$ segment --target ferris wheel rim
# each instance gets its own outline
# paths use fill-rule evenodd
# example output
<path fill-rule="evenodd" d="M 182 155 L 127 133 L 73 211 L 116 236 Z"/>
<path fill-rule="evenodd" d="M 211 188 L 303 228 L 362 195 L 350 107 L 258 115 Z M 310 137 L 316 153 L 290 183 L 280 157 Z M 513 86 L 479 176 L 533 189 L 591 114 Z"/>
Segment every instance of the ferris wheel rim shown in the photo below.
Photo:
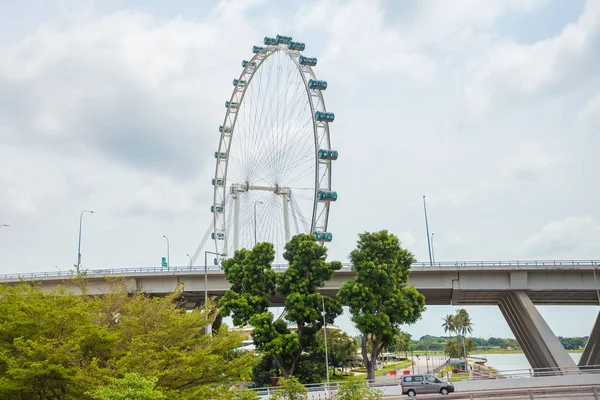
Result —
<path fill-rule="evenodd" d="M 317 196 L 319 190 L 331 191 L 332 162 L 328 162 L 325 173 L 327 174 L 327 186 L 321 186 L 319 181 L 320 161 L 317 155 L 319 151 L 319 141 L 318 122 L 315 115 L 316 111 L 327 112 L 325 101 L 322 91 L 318 90 L 314 92 L 319 101 L 315 102 L 309 86 L 309 79 L 318 80 L 311 65 L 302 65 L 299 61 L 300 51 L 291 49 L 276 44 L 267 46 L 256 52 L 243 68 L 238 80 L 241 81 L 246 76 L 246 82 L 239 91 L 239 86 L 235 85 L 228 103 L 233 103 L 237 93 L 241 92 L 237 106 L 237 110 L 241 109 L 244 99 L 253 79 L 264 63 L 273 55 L 282 52 L 294 63 L 297 74 L 301 77 L 308 104 L 310 108 L 312 127 L 312 137 L 314 144 L 314 187 L 312 191 L 312 216 L 310 222 L 310 232 L 315 231 L 316 225 L 318 203 Z M 228 178 L 230 159 L 222 160 L 215 155 L 216 159 L 215 173 L 213 181 L 213 208 L 217 203 L 219 192 L 224 205 L 228 188 L 232 183 L 228 183 Z M 224 153 L 229 155 L 233 141 L 232 139 L 236 133 L 235 128 L 238 118 L 238 112 L 233 112 L 233 107 L 227 107 L 219 139 L 218 154 Z M 228 233 L 225 223 L 222 228 L 225 234 L 224 243 L 221 247 L 225 250 L 220 250 L 218 237 L 214 238 L 216 254 L 222 257 L 228 257 L 234 254 L 228 254 Z M 329 122 L 322 124 L 323 130 L 323 136 L 327 149 L 331 149 L 331 142 Z M 329 222 L 329 202 L 323 208 L 323 217 L 322 230 L 326 232 Z M 213 234 L 218 231 L 217 213 L 213 213 Z M 222 177 L 222 184 L 218 185 L 220 163 L 225 165 Z M 315 103 L 321 104 L 318 111 Z M 231 130 L 226 132 L 227 127 Z"/>

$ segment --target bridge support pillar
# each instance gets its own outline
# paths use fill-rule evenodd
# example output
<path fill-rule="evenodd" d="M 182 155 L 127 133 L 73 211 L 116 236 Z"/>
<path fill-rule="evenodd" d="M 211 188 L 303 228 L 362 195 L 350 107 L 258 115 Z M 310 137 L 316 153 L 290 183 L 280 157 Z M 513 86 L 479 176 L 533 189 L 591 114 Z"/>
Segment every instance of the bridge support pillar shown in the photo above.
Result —
<path fill-rule="evenodd" d="M 584 369 L 587 367 L 597 366 L 600 365 L 600 312 L 590 334 L 588 341 L 583 352 L 579 364 L 579 368 Z"/>
<path fill-rule="evenodd" d="M 577 366 L 548 325 L 528 296 L 524 291 L 514 291 L 507 294 L 504 299 L 500 302 L 499 307 L 529 362 L 532 368 L 537 369 L 541 368 L 550 370 L 563 371 L 567 369 L 576 369 Z"/>

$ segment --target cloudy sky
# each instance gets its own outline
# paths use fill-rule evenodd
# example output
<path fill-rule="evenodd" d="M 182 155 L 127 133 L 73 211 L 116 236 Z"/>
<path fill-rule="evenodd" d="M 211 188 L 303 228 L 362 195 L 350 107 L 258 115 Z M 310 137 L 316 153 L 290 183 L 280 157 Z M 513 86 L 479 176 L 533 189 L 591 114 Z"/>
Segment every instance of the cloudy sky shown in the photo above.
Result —
<path fill-rule="evenodd" d="M 600 156 L 600 2 L 592 0 L 457 0 L 453 1 L 381 0 L 258 1 L 60 0 L 0 0 L 0 222 L 11 226 L 0 230 L 1 273 L 67 270 L 76 262 L 79 212 L 86 208 L 97 213 L 85 215 L 82 246 L 83 264 L 88 268 L 158 266 L 166 251 L 163 233 L 171 239 L 171 265 L 185 265 L 210 223 L 215 150 L 232 79 L 240 74 L 240 63 L 264 37 L 283 33 L 306 43 L 305 55 L 318 57 L 317 75 L 328 82 L 327 105 L 337 115 L 331 130 L 333 147 L 341 152 L 333 173 L 333 187 L 340 195 L 331 212 L 330 227 L 336 238 L 329 246 L 331 258 L 345 261 L 360 231 L 386 229 L 397 234 L 422 262 L 428 259 L 421 199 L 427 194 L 430 230 L 435 233 L 436 260 L 600 259 Z M 598 307 L 541 309 L 556 334 L 588 335 Z M 477 336 L 513 336 L 495 307 L 471 307 Z M 407 330 L 416 335 L 441 333 L 440 320 L 452 307 L 430 307 L 422 321 Z M 339 323 L 350 330 L 347 318 Z"/>

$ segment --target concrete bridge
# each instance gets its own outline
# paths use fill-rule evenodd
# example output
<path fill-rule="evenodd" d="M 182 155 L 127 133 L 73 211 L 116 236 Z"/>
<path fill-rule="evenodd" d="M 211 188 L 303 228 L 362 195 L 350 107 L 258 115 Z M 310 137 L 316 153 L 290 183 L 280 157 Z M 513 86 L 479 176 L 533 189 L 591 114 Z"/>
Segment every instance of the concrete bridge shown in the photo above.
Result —
<path fill-rule="evenodd" d="M 501 311 L 533 368 L 572 368 L 576 366 L 540 314 L 534 305 L 600 305 L 599 267 L 600 261 L 590 260 L 549 261 L 439 262 L 432 266 L 426 263 L 417 263 L 413 265 L 408 283 L 425 295 L 427 305 L 497 305 Z M 86 271 L 89 281 L 90 294 L 102 294 L 110 291 L 106 277 L 122 277 L 128 289 L 159 295 L 173 292 L 179 285 L 184 285 L 184 296 L 190 309 L 203 301 L 205 292 L 210 296 L 222 296 L 230 286 L 218 266 L 194 266 L 165 269 L 157 267 L 108 269 Z M 61 285 L 77 290 L 69 281 L 74 272 L 56 272 L 0 275 L 0 283 L 15 283 L 22 279 L 29 281 L 39 281 L 43 288 L 48 289 Z M 599 314 L 580 362 L 580 367 L 600 365 L 600 318 Z M 348 263 L 325 285 L 321 292 L 326 295 L 335 296 L 341 285 L 354 275 Z M 274 296 L 271 300 L 273 305 L 283 305 L 283 299 Z M 285 271 L 285 265 L 274 265 L 275 271 Z"/>

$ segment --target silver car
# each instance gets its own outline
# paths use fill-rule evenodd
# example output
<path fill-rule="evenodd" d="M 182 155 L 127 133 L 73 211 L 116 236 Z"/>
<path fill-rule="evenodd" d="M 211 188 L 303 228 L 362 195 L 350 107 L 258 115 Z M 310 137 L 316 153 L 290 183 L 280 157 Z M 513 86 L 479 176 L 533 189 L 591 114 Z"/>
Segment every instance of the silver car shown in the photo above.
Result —
<path fill-rule="evenodd" d="M 416 374 L 412 375 L 404 375 L 402 378 L 402 393 L 412 397 L 418 394 L 428 394 L 439 393 L 445 395 L 454 391 L 454 387 L 452 383 L 447 382 L 429 374 Z"/>

